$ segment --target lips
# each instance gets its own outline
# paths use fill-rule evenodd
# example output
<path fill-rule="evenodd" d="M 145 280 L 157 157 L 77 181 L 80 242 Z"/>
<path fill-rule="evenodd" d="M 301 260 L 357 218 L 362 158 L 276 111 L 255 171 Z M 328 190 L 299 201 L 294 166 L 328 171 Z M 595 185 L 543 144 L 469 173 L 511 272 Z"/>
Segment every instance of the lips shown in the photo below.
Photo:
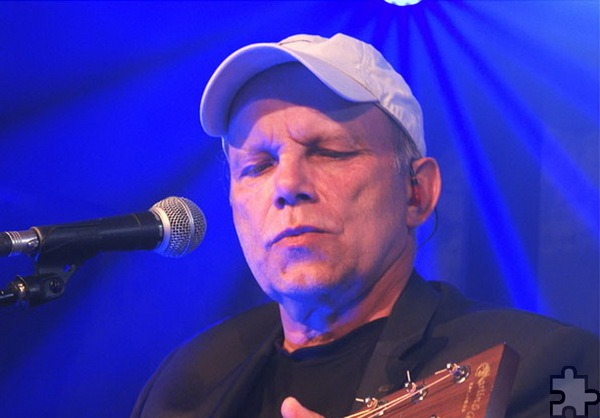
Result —
<path fill-rule="evenodd" d="M 280 241 L 286 238 L 291 237 L 299 236 L 306 233 L 321 233 L 325 231 L 313 226 L 297 226 L 299 227 L 288 228 L 284 230 L 278 234 L 268 244 L 268 248 Z"/>

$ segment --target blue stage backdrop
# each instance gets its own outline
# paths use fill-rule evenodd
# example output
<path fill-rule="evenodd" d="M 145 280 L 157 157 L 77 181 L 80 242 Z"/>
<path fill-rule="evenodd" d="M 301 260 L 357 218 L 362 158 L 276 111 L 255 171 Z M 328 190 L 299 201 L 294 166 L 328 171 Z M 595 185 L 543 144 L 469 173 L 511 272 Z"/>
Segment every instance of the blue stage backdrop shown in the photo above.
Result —
<path fill-rule="evenodd" d="M 0 153 L 3 168 L 0 183 L 0 230 L 8 231 L 142 211 L 167 196 L 186 196 L 203 208 L 209 224 L 205 242 L 193 253 L 181 259 L 168 259 L 151 252 L 103 253 L 85 263 L 70 280 L 63 298 L 25 311 L 3 307 L 0 316 L 0 416 L 12 418 L 53 417 L 127 417 L 140 388 L 169 351 L 205 327 L 265 301 L 246 266 L 233 229 L 219 141 L 205 136 L 198 121 L 199 99 L 210 74 L 230 52 L 249 43 L 278 40 L 298 32 L 330 36 L 340 31 L 374 44 L 406 78 L 423 106 L 429 154 L 439 160 L 444 180 L 437 232 L 420 250 L 417 267 L 427 279 L 451 281 L 472 297 L 542 313 L 598 333 L 599 319 L 599 9 L 597 1 L 424 1 L 412 7 L 398 7 L 380 1 L 102 2 L 0 2 Z M 25 256 L 0 259 L 0 284 L 4 286 L 18 274 L 32 274 L 33 262 Z M 435 228 L 431 221 L 419 233 L 423 240 Z"/>

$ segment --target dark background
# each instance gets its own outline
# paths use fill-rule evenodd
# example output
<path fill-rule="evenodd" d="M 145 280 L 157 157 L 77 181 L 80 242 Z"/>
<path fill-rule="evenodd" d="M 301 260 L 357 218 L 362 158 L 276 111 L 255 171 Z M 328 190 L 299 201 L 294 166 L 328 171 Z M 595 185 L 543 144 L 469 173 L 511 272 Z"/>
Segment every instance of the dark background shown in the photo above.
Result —
<path fill-rule="evenodd" d="M 213 70 L 230 52 L 251 42 L 276 41 L 298 32 L 329 36 L 342 31 L 375 45 L 405 77 L 423 106 L 428 153 L 439 160 L 444 180 L 437 233 L 420 250 L 417 269 L 429 279 L 450 281 L 472 297 L 542 313 L 598 333 L 599 321 L 599 6 L 597 1 L 424 1 L 419 5 L 401 8 L 380 1 L 210 2 L 0 2 L 0 155 L 2 159 L 0 187 L 0 230 L 22 230 L 34 225 L 62 223 L 141 211 L 167 196 L 186 196 L 202 207 L 208 220 L 208 232 L 202 247 L 183 259 L 167 259 L 150 252 L 104 253 L 88 261 L 72 278 L 62 299 L 24 311 L 4 307 L 0 313 L 0 417 L 127 417 L 141 386 L 170 350 L 210 324 L 265 301 L 246 266 L 233 229 L 219 141 L 205 136 L 198 121 L 198 106 L 203 88 Z M 0 259 L 1 287 L 20 274 L 31 274 L 34 264 L 26 257 Z M 430 221 L 419 234 L 424 238 L 435 228 Z"/>

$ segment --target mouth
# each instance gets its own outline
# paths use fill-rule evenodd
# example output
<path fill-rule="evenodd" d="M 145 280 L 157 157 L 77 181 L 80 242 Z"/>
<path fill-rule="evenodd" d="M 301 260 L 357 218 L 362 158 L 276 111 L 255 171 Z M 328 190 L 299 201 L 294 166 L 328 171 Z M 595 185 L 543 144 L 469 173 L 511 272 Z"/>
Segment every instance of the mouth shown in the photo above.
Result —
<path fill-rule="evenodd" d="M 289 228 L 284 230 L 278 234 L 268 243 L 268 247 L 272 246 L 278 242 L 286 238 L 299 236 L 308 233 L 320 233 L 325 232 L 318 228 L 311 226 L 297 226 L 299 227 Z"/>

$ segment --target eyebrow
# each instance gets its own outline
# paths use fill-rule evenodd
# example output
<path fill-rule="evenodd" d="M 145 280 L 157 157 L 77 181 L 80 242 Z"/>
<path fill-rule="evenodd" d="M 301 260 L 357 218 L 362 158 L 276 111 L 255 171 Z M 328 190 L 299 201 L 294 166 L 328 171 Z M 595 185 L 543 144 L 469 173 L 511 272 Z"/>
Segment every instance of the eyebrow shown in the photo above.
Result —
<path fill-rule="evenodd" d="M 356 145 L 360 143 L 360 138 L 357 137 L 350 132 L 342 131 L 344 132 L 338 132 L 321 134 L 317 135 L 309 136 L 300 141 L 295 140 L 295 142 L 302 144 L 300 145 L 310 146 L 333 143 L 334 144 L 339 143 L 343 144 Z"/>

